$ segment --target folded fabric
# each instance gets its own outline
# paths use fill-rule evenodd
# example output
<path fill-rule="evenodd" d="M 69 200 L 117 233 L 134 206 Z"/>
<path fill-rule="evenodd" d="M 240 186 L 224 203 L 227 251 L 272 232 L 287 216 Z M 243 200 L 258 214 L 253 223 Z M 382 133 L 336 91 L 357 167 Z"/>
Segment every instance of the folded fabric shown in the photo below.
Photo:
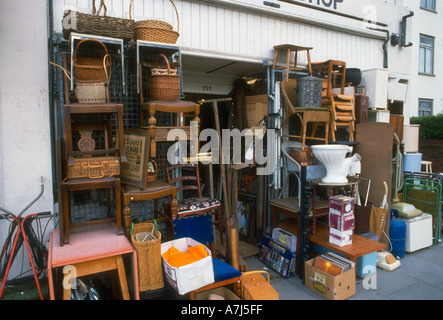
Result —
<path fill-rule="evenodd" d="M 200 244 L 193 247 L 188 247 L 186 252 L 182 252 L 173 246 L 166 251 L 162 256 L 166 260 L 170 266 L 178 268 L 179 267 L 193 263 L 202 259 L 208 256 L 207 252 L 204 245 Z"/>

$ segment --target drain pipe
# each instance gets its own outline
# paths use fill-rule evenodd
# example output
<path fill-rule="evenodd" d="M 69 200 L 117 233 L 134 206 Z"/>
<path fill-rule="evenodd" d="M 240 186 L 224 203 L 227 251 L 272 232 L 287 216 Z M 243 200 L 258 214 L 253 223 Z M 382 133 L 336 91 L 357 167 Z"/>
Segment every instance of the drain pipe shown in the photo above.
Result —
<path fill-rule="evenodd" d="M 384 32 L 386 33 L 386 37 L 385 41 L 382 46 L 384 54 L 383 63 L 383 67 L 387 69 L 388 67 L 388 55 L 387 44 L 390 39 L 390 35 L 389 30 L 376 28 L 367 27 L 368 29 L 378 31 Z"/>

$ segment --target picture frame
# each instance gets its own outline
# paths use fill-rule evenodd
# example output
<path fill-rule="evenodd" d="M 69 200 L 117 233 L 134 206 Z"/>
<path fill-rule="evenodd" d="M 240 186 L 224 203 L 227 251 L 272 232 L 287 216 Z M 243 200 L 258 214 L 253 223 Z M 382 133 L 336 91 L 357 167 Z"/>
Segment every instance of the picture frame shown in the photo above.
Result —
<path fill-rule="evenodd" d="M 244 240 L 251 242 L 253 242 L 255 236 L 254 232 L 255 228 L 256 212 L 256 199 L 251 197 L 246 196 L 239 194 L 237 203 L 238 217 L 238 225 L 239 237 Z"/>
<path fill-rule="evenodd" d="M 148 167 L 150 159 L 150 134 L 149 130 L 137 129 L 124 129 L 124 145 L 127 161 L 121 162 L 120 175 L 122 182 L 144 189 L 147 187 L 148 182 Z"/>

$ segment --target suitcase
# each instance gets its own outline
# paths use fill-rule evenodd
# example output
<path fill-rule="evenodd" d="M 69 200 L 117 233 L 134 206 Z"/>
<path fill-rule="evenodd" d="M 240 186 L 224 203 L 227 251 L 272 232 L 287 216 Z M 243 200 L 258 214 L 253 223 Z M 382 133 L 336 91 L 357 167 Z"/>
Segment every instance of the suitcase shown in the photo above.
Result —
<path fill-rule="evenodd" d="M 241 292 L 243 300 L 279 300 L 279 295 L 276 291 L 270 284 L 270 277 L 267 271 L 261 270 L 254 271 L 244 272 L 241 277 Z M 262 273 L 268 275 L 266 280 L 262 274 Z"/>

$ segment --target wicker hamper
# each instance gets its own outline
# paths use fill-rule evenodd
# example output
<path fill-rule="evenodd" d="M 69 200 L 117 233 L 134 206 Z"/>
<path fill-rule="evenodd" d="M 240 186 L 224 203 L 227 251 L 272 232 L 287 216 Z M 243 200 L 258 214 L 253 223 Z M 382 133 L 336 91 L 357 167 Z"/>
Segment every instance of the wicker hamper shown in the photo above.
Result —
<path fill-rule="evenodd" d="M 67 179 L 84 178 L 97 179 L 105 177 L 119 176 L 120 172 L 120 161 L 119 157 L 113 156 L 106 156 L 102 157 L 91 157 L 75 158 L 73 166 L 67 166 L 67 159 L 64 167 L 65 171 L 65 178 Z"/>
<path fill-rule="evenodd" d="M 156 290 L 164 287 L 163 273 L 162 269 L 161 252 L 161 234 L 152 223 L 143 222 L 141 223 L 134 224 L 131 239 L 133 245 L 137 252 L 138 261 L 139 283 L 139 289 L 141 292 L 151 290 Z"/>
<path fill-rule="evenodd" d="M 168 59 L 164 54 L 158 54 L 156 60 L 156 64 L 155 73 L 151 73 L 151 74 L 148 78 L 149 82 L 148 87 L 149 98 L 153 100 L 177 100 L 179 96 L 180 92 L 180 75 L 177 75 L 176 71 L 172 70 L 170 67 Z M 163 73 L 159 71 L 158 64 L 159 57 L 163 58 L 166 63 L 167 67 L 166 72 Z"/>
<path fill-rule="evenodd" d="M 65 11 L 62 26 L 63 24 L 63 37 L 67 40 L 69 37 L 71 32 L 109 37 L 121 39 L 128 41 L 133 38 L 134 30 L 134 22 L 133 20 L 107 16 L 107 10 L 103 0 L 101 4 L 104 8 L 104 15 L 100 16 L 101 7 L 97 12 L 95 9 L 95 0 L 93 0 L 93 14 L 87 14 L 71 10 Z"/>

